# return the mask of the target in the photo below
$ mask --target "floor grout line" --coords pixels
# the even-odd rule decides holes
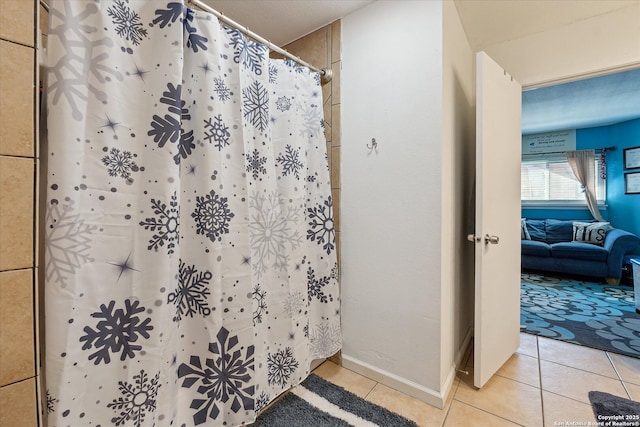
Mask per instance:
[[[625,382],[621,376],[612,359],[609,353],[605,351],[606,356],[610,362],[616,374],[624,389],[627,396],[630,400],[633,400],[629,391],[626,386]]]
[[[363,398],[365,400],[367,400],[368,397],[379,383],[377,382],[375,382],[375,383],[372,387],[365,395]]]
[[[579,371],[588,373],[612,380],[620,380],[620,378],[614,378],[591,370],[585,369],[551,360],[543,359],[538,359],[541,361],[554,364],[560,366],[566,367],[572,369],[578,370]]]
[[[536,344],[537,362],[538,367],[539,383],[540,396],[541,406],[541,411],[542,423],[543,427],[546,427],[545,409],[544,400],[544,391],[542,381],[542,374],[541,361],[539,343],[538,337],[537,335],[535,340]]]
[[[537,382],[537,386],[539,390],[540,404],[539,412],[535,411],[541,418],[534,423],[543,427],[552,427],[551,420],[545,418],[545,411],[552,411],[556,398],[568,399],[567,404],[571,401],[586,409],[590,406],[588,402],[564,395],[556,391],[545,390],[542,369],[542,361],[582,372],[594,374],[604,379],[618,380],[622,384],[628,399],[632,400],[630,390],[626,385],[614,361],[613,355],[608,352],[602,350],[613,368],[616,378],[598,373],[591,370],[576,367],[566,363],[573,363],[569,361],[562,363],[541,358],[541,351],[544,343],[535,335],[535,340],[529,344],[532,351],[535,345],[535,355],[519,353],[523,356],[535,358],[539,377]],[[452,408],[455,401],[456,405],[463,404],[470,408],[481,411],[487,414],[517,425],[522,425],[522,421],[515,421],[492,411],[493,407],[482,408],[461,399],[458,394],[462,389],[464,382],[459,375],[451,390],[451,396],[437,417],[441,420],[436,425],[444,427],[452,414]],[[527,383],[520,380],[495,374],[505,380],[512,381],[524,386],[535,387],[534,382]],[[370,401],[373,392],[379,383],[373,379],[373,385],[364,395],[363,399]],[[473,357],[473,353],[469,351],[463,359],[463,365],[466,369]],[[545,394],[548,399],[545,403]],[[525,424],[532,420],[526,420]],[[457,411],[461,408],[457,406]],[[385,407],[387,405],[379,405]]]

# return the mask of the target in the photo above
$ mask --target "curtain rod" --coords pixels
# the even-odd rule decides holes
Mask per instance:
[[[563,154],[567,152],[568,151],[558,151],[554,152],[536,153],[522,154],[522,156],[532,156],[534,155],[539,156],[551,154]],[[599,152],[604,151],[602,150],[611,151],[615,151],[615,146],[609,146],[611,147],[595,148],[594,151]]]
[[[327,83],[331,81],[332,77],[332,69],[330,68],[321,69],[306,62],[299,57],[292,54],[255,33],[251,31],[246,27],[241,25],[227,17],[222,13],[216,10],[199,0],[187,0],[187,3],[190,3],[214,15],[221,20],[244,33],[244,34],[261,43],[266,45],[269,49],[286,57],[312,70],[320,73],[322,82]],[[49,4],[44,0],[39,0],[41,5],[49,12]]]
[[[325,83],[330,82],[332,78],[332,70],[329,68],[320,69],[306,62],[299,57],[292,54],[286,50],[276,45],[245,27],[229,18],[222,13],[209,6],[200,0],[185,0],[189,3],[201,8],[201,9],[214,15],[219,19],[239,30],[251,38],[267,46],[271,50],[284,56],[312,70],[320,73],[322,82]]]

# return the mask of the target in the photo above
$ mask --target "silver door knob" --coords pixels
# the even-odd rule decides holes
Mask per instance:
[[[487,234],[484,237],[484,243],[487,244],[491,243],[492,244],[498,244],[499,242],[499,238],[498,236],[494,236]]]

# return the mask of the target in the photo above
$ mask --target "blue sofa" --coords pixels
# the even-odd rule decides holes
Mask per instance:
[[[609,228],[605,235],[603,245],[573,241],[573,220],[541,219],[525,219],[529,239],[522,239],[522,268],[605,278],[609,284],[618,284],[622,275],[623,258],[625,254],[634,249],[640,244],[640,238],[631,233],[619,229]],[[577,220],[574,222],[586,222]]]

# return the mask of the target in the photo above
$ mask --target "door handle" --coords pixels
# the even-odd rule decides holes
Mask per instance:
[[[484,240],[485,245],[490,244],[498,244],[499,242],[499,237],[497,236],[493,236],[485,233]]]
[[[471,242],[479,242],[483,239],[479,236],[474,235],[476,234],[468,234],[467,236],[467,240]]]

